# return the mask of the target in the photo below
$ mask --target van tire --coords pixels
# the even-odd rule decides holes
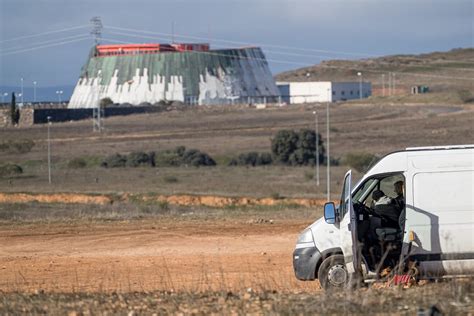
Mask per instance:
[[[345,266],[344,256],[340,254],[335,254],[337,255],[332,255],[326,258],[321,264],[318,271],[318,278],[321,286],[324,290],[339,289],[347,287],[350,283],[350,276]]]

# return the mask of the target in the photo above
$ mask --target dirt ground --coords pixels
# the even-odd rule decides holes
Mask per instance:
[[[0,226],[0,292],[35,292],[43,290],[49,292],[120,292],[166,290],[183,291],[223,291],[248,289],[261,290],[273,290],[283,292],[320,291],[317,282],[301,282],[296,280],[292,268],[292,253],[297,235],[308,223],[300,220],[254,223],[241,220],[199,221],[176,220],[168,219],[95,224],[41,224]]]

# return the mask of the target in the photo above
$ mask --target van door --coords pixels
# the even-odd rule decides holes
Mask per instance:
[[[339,215],[341,219],[340,224],[341,244],[344,256],[346,267],[349,273],[361,274],[361,259],[359,250],[357,228],[357,220],[352,201],[351,191],[352,187],[351,181],[352,179],[351,169],[346,174],[344,180],[343,191],[341,195],[341,200],[339,210]]]

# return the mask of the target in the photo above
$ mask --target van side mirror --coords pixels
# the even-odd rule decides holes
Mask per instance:
[[[331,224],[335,224],[336,222],[336,210],[335,205],[333,202],[329,202],[324,205],[324,216],[326,223]]]

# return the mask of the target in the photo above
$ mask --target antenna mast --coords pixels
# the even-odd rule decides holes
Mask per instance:
[[[98,45],[100,41],[103,27],[101,20],[102,19],[98,16],[91,18],[90,23],[91,23],[92,29],[90,33],[94,38],[95,44]]]

